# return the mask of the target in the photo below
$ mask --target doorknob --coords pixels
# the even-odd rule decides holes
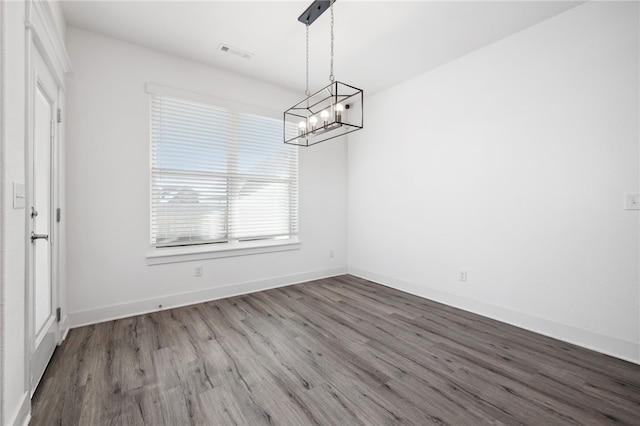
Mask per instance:
[[[49,236],[46,234],[37,234],[32,231],[31,234],[31,240],[32,244],[36,239],[43,239],[48,241]]]

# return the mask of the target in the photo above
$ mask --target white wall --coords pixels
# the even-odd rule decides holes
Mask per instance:
[[[349,202],[349,272],[398,288],[640,363],[639,254],[639,212],[623,210],[623,193],[639,191],[639,106],[638,2],[590,2],[367,99],[365,130],[351,135],[348,150]],[[468,282],[458,282],[458,270],[468,270]]]
[[[24,410],[25,397],[28,404],[25,379],[25,213],[25,209],[13,209],[13,182],[25,183],[25,4],[21,2],[5,2],[5,15],[1,26],[4,33],[4,55],[2,63],[4,78],[3,94],[5,103],[3,112],[4,128],[4,167],[2,171],[4,184],[3,215],[3,235],[2,242],[4,254],[3,283],[3,362],[3,393],[2,397],[3,413],[2,424],[8,424],[12,421],[23,416],[19,411]]]
[[[67,47],[74,69],[68,80],[67,149],[66,158],[68,221],[67,301],[72,326],[156,309],[159,304],[168,307],[346,272],[346,146],[343,141],[300,150],[300,229],[302,244],[300,250],[199,261],[148,266],[145,257],[149,250],[149,101],[144,84],[151,82],[281,112],[296,103],[302,95],[223,71],[75,28],[67,28]],[[196,264],[203,266],[204,276],[196,279],[193,272]],[[329,249],[334,249],[334,258],[329,257]]]

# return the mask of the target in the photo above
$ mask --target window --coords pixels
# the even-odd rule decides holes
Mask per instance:
[[[298,233],[298,155],[296,148],[282,143],[282,121],[214,105],[151,93],[151,245],[155,248],[186,246],[207,246],[213,249],[236,248],[245,245],[256,246],[295,240]],[[296,132],[292,126],[286,132]]]

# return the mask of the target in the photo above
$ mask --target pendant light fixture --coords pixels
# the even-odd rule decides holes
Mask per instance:
[[[333,74],[334,52],[334,19],[333,4],[336,0],[315,0],[297,20],[306,25],[306,82],[305,99],[284,112],[284,143],[302,146],[309,146],[359,130],[363,128],[363,91],[355,87],[336,81]],[[309,27],[326,9],[330,9],[331,16],[330,29],[331,40],[329,85],[310,95],[309,86]]]

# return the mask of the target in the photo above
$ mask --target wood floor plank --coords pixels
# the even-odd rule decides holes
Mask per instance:
[[[225,384],[200,394],[199,397],[203,412],[207,418],[219,425],[234,425],[257,424],[264,424],[267,422],[261,421],[251,424],[245,415],[246,410],[243,410],[241,400],[238,396],[232,392],[230,385]]]
[[[32,425],[379,425],[402,424],[425,425],[640,425],[640,366],[610,357],[348,275],[344,275],[281,288],[82,327],[70,331],[68,338],[55,352],[32,402]]]

